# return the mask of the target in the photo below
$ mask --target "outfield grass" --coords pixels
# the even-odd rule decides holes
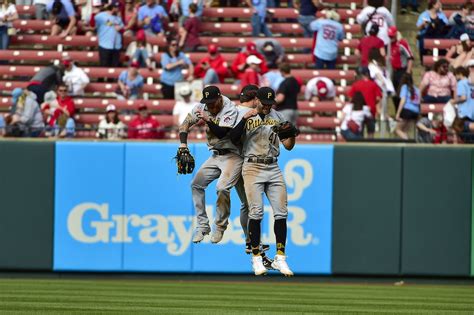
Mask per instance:
[[[448,285],[402,285],[404,286],[365,284],[332,284],[264,281],[243,282],[227,281],[176,281],[152,279],[139,280],[133,279],[110,280],[42,279],[35,280],[17,279],[0,279],[0,314],[87,314],[140,314],[144,313],[165,314],[299,314],[322,313],[414,313],[437,314],[455,313],[474,314],[474,286]]]

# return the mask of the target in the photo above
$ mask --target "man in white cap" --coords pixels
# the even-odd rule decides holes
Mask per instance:
[[[473,52],[473,47],[470,38],[468,34],[465,33],[460,36],[460,40],[459,44],[453,45],[448,51],[446,55],[446,59],[450,62],[450,66],[454,68],[461,66],[466,66],[470,59],[474,57]]]
[[[333,10],[328,10],[326,13],[326,18],[320,18],[310,24],[310,28],[315,32],[317,32],[316,41],[313,53],[316,59],[316,69],[335,69],[338,52],[338,43],[343,40],[345,35],[343,25],[339,22],[340,16]]]
[[[263,61],[255,55],[251,55],[247,57],[246,61],[247,67],[241,79],[241,87],[251,84],[255,85],[260,86],[262,81],[262,77],[260,73],[261,70],[260,65]]]
[[[182,100],[177,100],[174,106],[173,110],[174,124],[177,126],[181,125],[184,121],[186,117],[191,111],[196,104],[199,103],[192,101],[192,91],[189,84],[182,86],[178,93],[182,98]]]

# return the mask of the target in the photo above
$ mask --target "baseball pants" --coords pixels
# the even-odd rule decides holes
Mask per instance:
[[[192,196],[197,218],[197,229],[205,231],[210,231],[209,221],[206,210],[205,197],[205,190],[210,183],[216,179],[218,179],[216,187],[217,193],[217,199],[215,225],[218,230],[224,231],[228,224],[228,219],[230,215],[230,189],[235,186],[241,175],[241,172],[243,160],[241,156],[233,153],[229,153],[225,155],[212,155],[201,167],[194,178],[191,183],[192,192]]]

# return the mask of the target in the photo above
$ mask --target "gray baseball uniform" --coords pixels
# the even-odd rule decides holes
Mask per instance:
[[[280,141],[277,134],[272,129],[273,126],[285,121],[284,117],[277,111],[271,109],[270,113],[263,118],[259,115],[247,119],[244,131],[243,153],[244,159],[242,172],[246,194],[249,206],[249,218],[256,220],[261,220],[264,214],[263,203],[263,193],[265,193],[272,207],[275,220],[286,218],[288,214],[287,203],[287,191],[283,176],[277,162],[277,158],[280,153]],[[243,116],[244,112],[242,113],[238,116]]]
[[[236,184],[240,177],[243,160],[240,154],[240,149],[231,142],[228,135],[219,140],[209,129],[207,132],[207,142],[209,150],[214,154],[204,163],[196,174],[191,183],[193,202],[197,217],[197,230],[210,231],[209,220],[206,212],[205,201],[205,190],[210,183],[218,178],[217,187],[217,199],[215,224],[217,229],[224,231],[227,226],[230,213],[230,189]],[[204,104],[199,104],[194,107],[190,114],[190,124],[197,123],[200,119],[197,115],[197,111],[204,111],[214,123],[221,127],[225,127],[232,128],[237,121],[238,113],[236,105],[223,95],[223,109],[215,116],[209,112]]]

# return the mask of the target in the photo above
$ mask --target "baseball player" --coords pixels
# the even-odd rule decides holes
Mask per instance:
[[[219,88],[215,86],[209,86],[203,89],[203,97],[198,105],[193,108],[179,128],[180,148],[187,148],[187,135],[191,126],[202,120],[208,125],[207,138],[208,149],[213,153],[197,172],[191,183],[193,202],[197,217],[197,224],[192,241],[199,244],[211,230],[205,207],[205,190],[211,182],[217,179],[217,199],[215,225],[211,239],[212,244],[220,242],[227,227],[230,213],[230,190],[237,182],[241,176],[242,159],[239,148],[230,141],[229,132],[235,124],[238,114],[237,106],[220,92]]]
[[[271,108],[275,103],[275,93],[273,89],[266,87],[262,87],[257,92],[256,108],[248,109],[231,132],[230,136],[233,142],[243,137],[243,153],[244,159],[242,171],[243,180],[249,207],[249,223],[248,228],[252,251],[252,265],[255,275],[261,275],[266,274],[267,270],[264,266],[259,248],[261,231],[261,222],[264,214],[263,203],[263,193],[265,193],[272,207],[275,221],[274,228],[277,246],[277,252],[272,267],[286,276],[292,276],[293,274],[286,261],[285,250],[287,230],[287,192],[285,183],[277,161],[280,151],[280,142],[279,135],[274,131],[274,127],[285,121],[283,115]],[[295,144],[295,136],[280,140],[287,150],[291,150]]]
[[[247,254],[253,253],[252,252],[248,231],[248,227],[249,213],[248,205],[245,193],[244,184],[242,177],[237,183],[235,187],[240,199],[242,200],[240,215],[240,220],[243,231],[246,238],[246,248],[245,250]],[[239,99],[241,104],[238,107],[239,112],[238,121],[242,118],[243,115],[251,109],[256,107],[258,86],[254,85],[246,85],[241,91]],[[263,264],[268,271],[274,269],[271,267],[273,260],[265,255],[265,251],[266,251],[271,247],[267,244],[260,244],[260,250]],[[241,148],[242,146],[242,142],[240,138],[235,144]]]

